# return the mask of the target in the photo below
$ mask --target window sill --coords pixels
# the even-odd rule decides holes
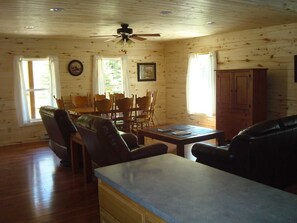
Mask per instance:
[[[35,120],[33,121],[32,119],[32,121],[28,123],[24,123],[21,127],[25,127],[34,126],[42,125],[42,120]]]

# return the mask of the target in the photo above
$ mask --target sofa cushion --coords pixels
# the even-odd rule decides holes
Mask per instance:
[[[272,132],[280,130],[280,126],[278,122],[275,120],[270,120],[264,122],[258,123],[241,131],[240,131],[239,135],[247,135],[253,137],[264,135]]]

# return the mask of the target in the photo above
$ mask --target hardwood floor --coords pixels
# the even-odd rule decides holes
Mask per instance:
[[[73,223],[80,222],[99,222],[99,212],[98,201],[97,184],[96,180],[89,184],[85,184],[82,173],[73,175],[70,167],[60,167],[59,160],[53,152],[47,147],[47,143],[36,143],[32,144],[3,147],[0,148],[0,223],[20,222],[24,223],[31,222],[69,222]]]
[[[99,223],[99,211],[98,202],[97,183],[95,178],[92,183],[86,184],[84,181],[82,171],[78,174],[73,175],[70,167],[60,167],[59,160],[53,152],[47,147],[47,143],[36,143],[30,144],[4,147],[0,147],[0,223],[16,223],[20,222],[25,223],[47,223],[51,222],[60,223],[68,222],[75,223],[85,222],[92,223]],[[297,194],[297,185],[294,185],[286,191]]]

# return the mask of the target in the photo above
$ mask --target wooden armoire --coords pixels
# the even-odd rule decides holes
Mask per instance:
[[[266,82],[267,68],[257,68],[255,69],[240,69],[216,70],[216,129],[225,131],[226,140],[230,140],[242,130],[258,122],[264,121],[266,118]]]

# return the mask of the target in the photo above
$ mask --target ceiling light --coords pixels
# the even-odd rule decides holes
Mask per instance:
[[[173,14],[171,13],[173,12],[168,10],[164,10],[160,12],[160,14],[165,15]]]
[[[211,25],[215,23],[216,22],[210,21],[206,23],[208,24],[206,25]]]
[[[31,30],[35,28],[34,26],[25,26],[24,29],[29,30]]]
[[[50,11],[53,12],[60,12],[64,11],[64,8],[51,8]]]

